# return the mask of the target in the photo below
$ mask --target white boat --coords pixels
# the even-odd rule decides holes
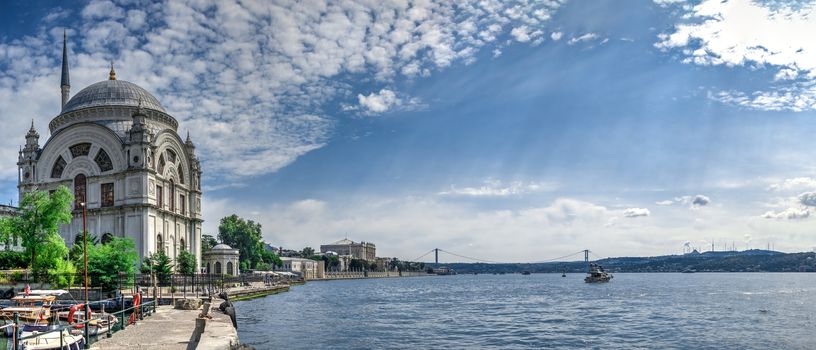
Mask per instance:
[[[102,313],[91,313],[91,320],[89,323],[89,335],[95,335],[102,334],[108,332],[119,320],[113,315],[103,311]],[[69,325],[72,325],[76,323],[81,323],[85,321],[85,313],[81,311],[84,309],[84,304],[76,304],[68,311],[62,311],[57,313],[59,318],[63,320],[67,320]],[[86,324],[78,324],[73,327],[81,330]]]
[[[584,281],[587,283],[597,283],[608,282],[614,277],[608,273],[598,264],[590,263],[589,268],[588,274]]]
[[[81,334],[71,334],[68,330],[64,329],[60,331],[55,331],[48,333],[44,333],[50,331],[49,326],[31,325],[24,325],[22,331],[20,344],[23,350],[54,350],[63,349],[72,350],[74,349],[79,350],[83,348],[84,338]],[[28,339],[23,338],[41,334],[41,335]]]

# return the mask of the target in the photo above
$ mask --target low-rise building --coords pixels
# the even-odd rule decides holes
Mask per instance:
[[[204,266],[205,273],[210,274],[236,276],[240,275],[239,260],[240,253],[238,249],[234,249],[224,243],[218,244],[209,250],[203,253],[202,262]]]
[[[280,257],[282,265],[278,270],[296,273],[300,274],[305,280],[323,278],[324,276],[324,272],[323,261],[317,261],[309,259],[289,257]]]

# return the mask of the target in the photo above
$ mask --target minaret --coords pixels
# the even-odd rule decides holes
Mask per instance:
[[[63,54],[62,63],[61,86],[61,91],[62,101],[61,106],[63,107],[68,102],[70,90],[70,84],[68,63],[67,40],[67,32],[64,31]]]

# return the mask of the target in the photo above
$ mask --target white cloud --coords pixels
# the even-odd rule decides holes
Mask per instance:
[[[523,26],[517,27],[512,29],[510,33],[517,41],[522,42],[527,42],[531,39],[529,34],[529,30],[527,26],[521,25]]]
[[[115,61],[119,78],[137,83],[156,95],[170,113],[180,120],[181,132],[190,131],[204,164],[205,181],[225,181],[277,171],[299,157],[326,144],[335,126],[335,110],[328,102],[351,105],[361,102],[343,77],[353,74],[368,80],[391,85],[400,77],[424,77],[457,63],[472,64],[479,49],[496,45],[495,41],[515,28],[526,26],[530,39],[538,38],[559,2],[514,1],[456,2],[438,0],[418,2],[325,1],[297,2],[254,0],[227,0],[211,3],[189,0],[159,2],[144,6],[130,2],[118,3],[106,0],[92,0],[78,12],[84,20],[68,23],[71,57],[72,93],[106,77],[109,60]],[[8,165],[0,168],[0,177],[11,181],[15,176],[16,151],[32,117],[45,139],[47,122],[59,112],[59,75],[62,29],[49,22],[48,29],[17,39],[0,39],[0,116],[7,116],[0,132],[0,156]],[[367,112],[395,107],[382,92],[362,96]],[[423,105],[418,100],[397,95],[402,108]],[[51,21],[71,21],[61,13],[50,17]]]
[[[551,38],[553,41],[557,41],[561,39],[563,35],[563,33],[561,32],[554,32],[551,34]]]
[[[779,183],[775,183],[770,185],[768,189],[775,191],[789,191],[816,190],[816,179],[809,177],[797,177],[795,178],[786,179]]]
[[[676,197],[672,199],[668,200],[658,201],[654,203],[662,206],[668,206],[678,204],[690,205],[693,207],[700,207],[708,205],[711,201],[709,197],[703,195],[697,194],[699,195],[691,196],[689,195]]]
[[[373,92],[366,96],[358,93],[358,100],[360,107],[371,113],[382,113],[387,111],[393,107],[401,104],[402,102],[393,91],[386,89],[382,89],[377,93],[373,93]]]
[[[790,110],[799,111],[813,109],[816,105],[816,43],[812,39],[810,33],[816,32],[816,18],[813,14],[815,5],[796,2],[785,3],[742,0],[706,0],[694,6],[683,6],[688,21],[675,26],[671,32],[661,34],[655,46],[663,50],[679,50],[684,57],[683,62],[701,65],[715,65],[761,67],[767,66],[779,71],[774,78],[777,83],[767,90],[753,91],[722,91],[709,95],[714,99],[751,108],[771,110]]]
[[[465,196],[480,197],[499,197],[519,195],[544,191],[550,191],[555,189],[555,185],[547,183],[537,182],[530,182],[514,181],[506,184],[498,180],[486,180],[482,186],[457,188],[456,186],[452,186],[449,190],[437,193],[440,195]]]
[[[597,34],[593,33],[589,33],[576,37],[571,38],[567,43],[569,45],[573,45],[581,42],[590,41],[595,39],[598,38]]]
[[[770,219],[775,219],[798,220],[808,218],[810,215],[810,211],[807,209],[793,208],[789,208],[779,212],[769,211],[762,215],[763,218]]]
[[[628,208],[623,211],[623,216],[628,218],[643,217],[651,215],[649,209],[645,208]]]

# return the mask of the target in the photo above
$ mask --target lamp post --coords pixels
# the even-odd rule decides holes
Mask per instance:
[[[83,247],[84,251],[84,268],[85,290],[85,303],[87,307],[89,301],[88,294],[88,268],[87,245],[87,230],[86,226],[87,206],[85,202],[81,202],[80,205],[83,209],[83,229],[84,243]],[[88,318],[85,319],[88,320]]]

